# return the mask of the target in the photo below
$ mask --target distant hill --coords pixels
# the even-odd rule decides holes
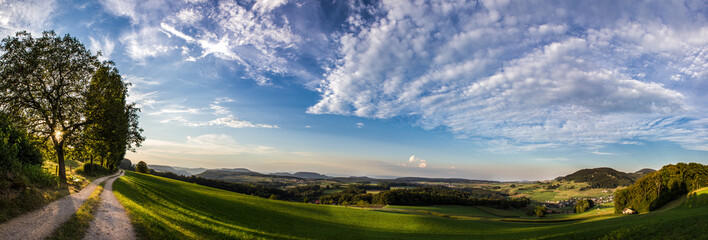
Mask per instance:
[[[432,182],[453,183],[495,183],[499,181],[482,180],[478,180],[458,178],[436,178],[414,177],[400,177],[402,178],[398,178],[388,181],[395,182],[403,182],[407,183],[416,182]]]
[[[632,173],[624,173],[608,167],[601,167],[603,168],[582,169],[564,177],[558,178],[561,180],[580,182],[586,182],[593,188],[614,188],[620,186],[628,186],[635,182],[639,175]]]
[[[189,176],[190,176],[193,174],[189,172],[184,170],[178,170],[170,166],[158,165],[149,165],[149,168],[154,170],[158,172],[171,172],[178,175]]]
[[[205,178],[215,179],[219,179],[230,176],[265,176],[267,175],[251,171],[246,169],[238,170],[223,169],[219,169],[217,170],[207,170],[201,173],[196,175]]]
[[[200,168],[188,168],[171,166],[159,165],[149,165],[148,167],[158,172],[170,172],[174,173],[178,175],[189,176],[201,173],[207,170],[208,169]]]
[[[634,173],[635,174],[640,175],[638,176],[642,176],[650,173],[656,172],[656,170],[648,168],[644,168],[644,169],[639,170]]]
[[[220,169],[215,169],[219,171],[230,172],[248,173],[256,173],[248,169],[244,168],[222,168]]]
[[[293,174],[285,172],[278,172],[276,173],[272,173],[269,175],[280,176],[287,176],[300,178],[307,179],[332,179],[333,177],[328,176],[321,174],[313,172],[297,172]]]

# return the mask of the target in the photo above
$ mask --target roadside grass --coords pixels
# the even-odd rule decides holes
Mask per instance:
[[[83,239],[89,227],[91,222],[94,218],[94,214],[100,205],[101,200],[100,196],[104,189],[105,181],[98,186],[96,188],[89,197],[74,215],[57,229],[47,238],[48,240],[69,239]]]
[[[23,166],[20,172],[0,176],[0,223],[1,223],[20,215],[40,208],[50,202],[68,195],[72,193],[77,192],[91,182],[84,177],[76,174],[74,168],[67,167],[67,183],[59,183],[56,174],[56,168],[57,164],[50,161],[44,161],[41,166]],[[66,160],[67,166],[79,166],[78,162],[71,160]]]
[[[691,208],[677,208],[661,213],[651,213],[631,216],[613,215],[586,219],[556,220],[552,219],[537,221],[516,218],[525,222],[509,222],[502,219],[479,219],[463,220],[434,215],[414,214],[404,214],[339,206],[307,204],[264,199],[159,177],[126,171],[126,176],[118,179],[114,184],[114,192],[119,201],[124,205],[135,226],[139,238],[148,239],[635,239],[706,238],[708,234],[708,207],[695,205]],[[460,209],[443,207],[441,211],[455,211]]]

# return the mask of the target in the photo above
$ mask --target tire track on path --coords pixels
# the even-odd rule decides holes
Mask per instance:
[[[104,187],[104,191],[101,195],[101,204],[97,212],[95,213],[94,218],[84,239],[110,239],[131,240],[136,239],[133,227],[132,227],[131,222],[124,208],[116,198],[112,190],[113,182],[124,174],[123,170],[121,170],[120,175],[107,181]]]
[[[99,178],[95,180],[83,189],[77,193],[66,196],[50,203],[42,208],[25,214],[10,220],[0,225],[0,239],[7,240],[25,240],[44,239],[73,215],[78,210],[99,184],[109,178],[115,177],[122,173],[122,171],[113,175]]]

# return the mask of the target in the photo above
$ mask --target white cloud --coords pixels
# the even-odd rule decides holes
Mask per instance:
[[[165,54],[172,50],[176,49],[176,47],[167,43],[164,38],[165,34],[158,28],[145,27],[138,30],[125,33],[120,37],[120,41],[125,47],[127,55],[132,59],[142,64],[148,58],[154,57]]]
[[[151,86],[155,86],[160,84],[160,82],[133,75],[123,75],[122,77],[125,82],[130,84],[128,87],[128,101],[136,103],[139,108],[147,107],[154,108],[156,104],[161,103],[157,99],[158,91],[152,91],[148,90]]]
[[[366,125],[364,123],[358,122],[357,124],[356,122],[356,127],[358,128],[362,128]]]
[[[214,112],[214,114],[221,115],[226,115],[232,113],[227,108],[219,105],[213,104],[211,104],[210,107]]]
[[[688,148],[708,147],[708,139],[695,146],[680,130],[708,128],[680,122],[661,131],[656,127],[646,127],[649,122],[668,116],[681,116],[695,113],[685,89],[678,88],[671,76],[678,73],[698,81],[705,80],[708,74],[708,31],[703,22],[690,19],[685,5],[668,3],[664,6],[641,5],[626,13],[633,17],[630,22],[626,17],[609,12],[596,16],[583,5],[563,4],[551,8],[544,3],[519,3],[511,5],[485,2],[481,10],[476,3],[455,2],[451,3],[429,2],[422,6],[400,1],[384,1],[377,8],[372,21],[359,16],[349,17],[349,23],[356,31],[338,36],[340,57],[334,66],[329,69],[319,89],[323,98],[308,109],[308,113],[351,115],[370,118],[387,118],[412,115],[419,117],[419,125],[426,129],[444,127],[461,137],[492,140],[487,142],[492,146],[498,141],[522,151],[577,145],[584,146],[621,142],[627,139],[662,140],[670,139]],[[653,13],[672,21],[655,22],[656,15],[643,15],[646,8],[663,10]],[[573,15],[571,23],[562,15]],[[568,26],[581,26],[579,31]],[[641,74],[653,70],[656,74]],[[693,118],[704,118],[699,113]]]
[[[201,20],[202,19],[202,15],[198,12],[193,9],[189,8],[187,8],[180,10],[176,15],[176,16],[181,22],[182,23],[189,25],[191,25]]]
[[[604,152],[598,151],[595,151],[591,152],[592,154],[599,155],[604,155],[608,156],[617,155],[614,153]]]
[[[175,114],[198,114],[202,113],[202,110],[198,108],[191,108],[183,106],[177,105],[171,105],[158,110],[159,111],[154,111],[147,114],[150,115],[156,115]]]
[[[143,144],[140,150],[140,154],[147,155],[158,155],[173,154],[186,155],[203,156],[226,155],[251,154],[260,154],[273,152],[275,149],[271,147],[258,145],[245,145],[238,143],[232,136],[221,134],[207,134],[194,137],[188,136],[185,143],[152,139],[147,139]]]
[[[252,123],[238,118],[231,115],[227,115],[229,116],[219,118],[206,122],[202,122],[186,123],[187,126],[195,127],[204,126],[222,126],[234,128],[280,128],[276,125]]]
[[[411,164],[420,168],[426,168],[427,166],[427,161],[423,159],[419,158],[414,155],[411,155],[409,158],[408,162]],[[404,164],[400,166],[407,166],[407,164]]]
[[[109,38],[105,36],[102,37],[97,39],[98,38],[89,37],[90,41],[90,49],[92,49],[94,53],[96,53],[100,51],[102,55],[101,55],[100,59],[103,61],[112,59],[111,58],[111,54],[112,54],[115,47],[115,42],[114,42]]]
[[[278,7],[284,5],[289,1],[285,0],[257,0],[253,7],[253,9],[262,13],[265,13],[269,12]]]
[[[235,100],[228,97],[219,97],[214,100],[214,104],[226,103],[235,102]]]
[[[55,13],[55,9],[57,5],[55,0],[33,0],[23,1],[5,0],[0,2],[0,38],[4,38],[9,35],[14,36],[16,32],[26,30],[36,36],[45,30],[49,30],[50,25],[49,21]]]

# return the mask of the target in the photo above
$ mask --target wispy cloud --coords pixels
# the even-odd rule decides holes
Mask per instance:
[[[708,127],[682,123],[664,128],[646,127],[647,123],[666,116],[689,115],[698,118],[704,117],[691,111],[699,101],[692,101],[686,93],[693,91],[676,85],[672,79],[677,74],[683,79],[702,81],[708,76],[708,59],[699,56],[708,56],[708,27],[703,26],[704,22],[690,18],[694,9],[678,3],[646,4],[633,5],[621,14],[610,11],[597,15],[583,4],[515,3],[489,1],[480,3],[452,2],[429,2],[420,7],[408,2],[380,2],[359,15],[349,16],[348,23],[352,30],[338,37],[340,58],[327,72],[319,90],[322,96],[319,102],[308,109],[308,113],[350,115],[371,118],[388,118],[413,115],[421,117],[418,124],[427,130],[443,126],[461,137],[502,141],[507,144],[532,150],[549,146],[586,146],[621,142],[627,139],[670,140],[692,149],[708,148],[708,141],[691,142],[684,130],[693,129],[703,133]],[[611,8],[600,3],[596,9]],[[672,21],[655,22],[656,17]],[[574,22],[567,22],[567,16],[573,16]]]
[[[7,0],[3,1],[0,1],[0,39],[10,35],[13,36],[16,32],[26,30],[34,35],[41,34],[42,31],[49,29],[50,23],[49,21],[55,13],[55,9],[57,6],[57,1],[53,0],[32,0],[26,1]]]
[[[272,147],[256,145],[246,145],[238,143],[233,137],[223,134],[206,134],[194,137],[188,136],[185,142],[179,142],[151,139],[145,141],[141,150],[144,154],[178,154],[200,156],[225,155],[250,154],[258,154],[269,153],[276,150]]]
[[[235,128],[280,128],[279,126],[275,125],[254,123],[240,119],[229,114],[228,116],[215,119],[210,121],[204,122],[194,122],[186,123],[187,126],[197,127],[204,126],[221,126]]]

